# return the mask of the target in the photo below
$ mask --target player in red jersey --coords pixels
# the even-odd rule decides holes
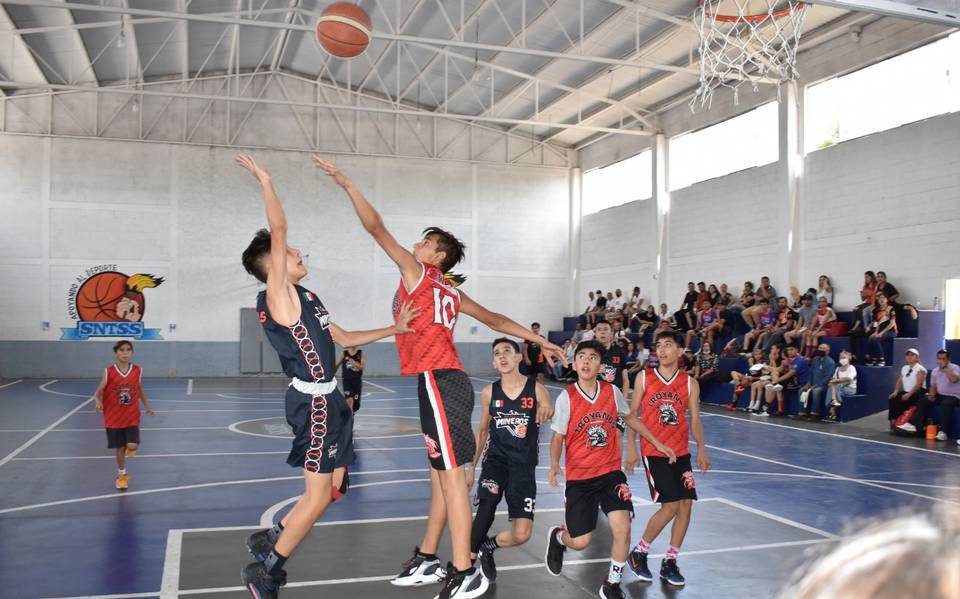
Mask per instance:
[[[609,572],[598,592],[601,599],[622,599],[624,594],[620,587],[622,573],[628,557],[630,529],[633,512],[632,495],[621,467],[621,433],[627,425],[665,455],[675,460],[671,449],[659,441],[629,409],[620,389],[614,385],[598,379],[605,349],[601,343],[592,340],[580,343],[576,348],[574,366],[579,380],[561,392],[556,401],[552,425],[551,460],[548,481],[551,486],[558,486],[557,475],[561,472],[560,463],[561,453],[566,449],[565,527],[557,526],[550,529],[545,559],[547,570],[556,577],[561,573],[564,554],[568,547],[580,551],[590,544],[597,522],[599,508],[605,512],[613,537]]]
[[[125,491],[128,487],[128,476],[125,468],[126,458],[134,457],[140,442],[139,427],[141,415],[139,403],[141,400],[149,416],[156,416],[141,386],[142,370],[138,365],[130,363],[133,352],[132,342],[125,340],[120,340],[112,347],[116,358],[115,364],[107,367],[93,396],[97,411],[103,413],[109,449],[114,449],[118,470],[115,485],[117,490]]]
[[[640,413],[642,420],[652,433],[669,447],[676,456],[676,461],[669,460],[661,449],[641,440],[641,452],[652,499],[662,506],[649,520],[640,540],[630,554],[630,567],[642,581],[653,581],[647,563],[647,556],[650,545],[672,520],[671,540],[666,556],[661,564],[660,577],[672,586],[684,586],[685,580],[679,571],[676,560],[690,522],[693,502],[697,497],[689,448],[689,433],[691,429],[698,448],[697,464],[703,473],[710,468],[699,411],[699,386],[697,381],[679,369],[678,360],[683,351],[683,337],[675,331],[660,331],[655,337],[655,350],[660,362],[657,368],[647,370],[644,376],[638,376],[635,383],[631,408],[631,414]],[[629,435],[627,471],[631,473],[638,460],[633,435]]]
[[[464,245],[451,234],[436,227],[426,228],[423,239],[410,250],[401,246],[384,225],[381,217],[354,185],[335,165],[314,156],[314,163],[347,192],[363,226],[400,269],[401,279],[394,306],[409,302],[420,311],[411,325],[415,333],[397,339],[401,375],[417,374],[421,422],[431,467],[431,498],[427,528],[421,544],[392,583],[397,586],[412,586],[438,581],[441,571],[436,554],[444,524],[449,519],[453,558],[438,599],[471,599],[484,593],[488,583],[470,563],[471,512],[463,465],[473,459],[475,442],[470,419],[474,404],[474,391],[459,359],[453,337],[453,330],[460,312],[470,315],[495,331],[539,344],[550,362],[555,358],[564,361],[562,349],[503,315],[491,312],[451,284],[450,269],[463,259]]]

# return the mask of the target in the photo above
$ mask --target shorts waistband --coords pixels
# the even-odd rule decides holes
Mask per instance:
[[[337,383],[335,379],[327,382],[309,382],[293,377],[289,385],[302,393],[314,396],[323,395],[327,395],[333,392],[337,387]]]

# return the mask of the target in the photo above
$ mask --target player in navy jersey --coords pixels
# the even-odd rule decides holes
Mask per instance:
[[[342,369],[341,373],[344,396],[348,405],[355,414],[360,408],[362,389],[362,377],[366,362],[363,351],[355,347],[348,347],[343,351],[341,356],[338,360],[335,369]]]
[[[471,536],[471,559],[479,557],[482,575],[491,581],[496,580],[496,568],[493,553],[498,548],[522,545],[529,539],[532,529],[537,489],[535,472],[538,462],[539,426],[551,418],[553,407],[546,389],[533,378],[522,375],[518,367],[523,358],[519,344],[503,336],[492,342],[493,366],[501,375],[499,380],[485,387],[480,393],[481,417],[477,437],[477,452],[471,465],[466,467],[466,479],[468,487],[473,485],[475,465],[482,460],[477,492],[477,511],[473,521]],[[491,537],[487,536],[495,518],[496,508],[505,495],[512,527]]]
[[[375,330],[348,332],[335,325],[317,295],[298,284],[307,274],[300,251],[287,245],[287,221],[268,172],[257,165],[249,155],[238,155],[237,162],[251,173],[261,185],[270,230],[260,229],[242,255],[244,268],[267,287],[257,295],[257,313],[267,338],[278,354],[284,374],[292,379],[285,398],[286,418],[295,435],[286,463],[303,471],[306,490],[292,510],[273,528],[253,534],[247,539],[247,547],[257,560],[242,569],[243,584],[254,599],[274,599],[287,579],[282,566],[330,504],[345,493],[348,485],[347,467],[354,459],[352,443],[352,412],[336,385],[335,343],[346,347],[366,344],[392,335],[410,332],[409,322],[417,313],[408,306],[401,307],[395,325]]]

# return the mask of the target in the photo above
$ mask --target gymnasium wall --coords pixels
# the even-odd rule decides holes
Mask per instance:
[[[164,340],[137,343],[138,358],[152,375],[210,376],[238,374],[239,309],[253,306],[259,286],[241,267],[240,254],[265,219],[259,187],[251,176],[233,163],[235,151],[225,148],[173,144],[5,135],[0,139],[0,273],[5,291],[0,297],[0,374],[5,377],[40,376],[92,376],[111,356],[108,341],[61,341],[61,329],[76,327],[69,310],[70,290],[93,266],[110,265],[128,275],[146,273],[165,279],[158,287],[144,289],[144,325],[157,330]],[[567,169],[485,165],[460,162],[339,155],[334,159],[384,214],[385,221],[402,244],[410,247],[428,224],[451,229],[467,243],[467,260],[456,269],[469,277],[462,289],[475,299],[526,324],[535,319],[552,322],[569,311],[569,173]],[[391,301],[398,283],[396,268],[362,230],[343,191],[316,171],[305,152],[260,150],[254,156],[270,170],[290,221],[290,243],[305,252],[310,273],[304,284],[318,293],[339,325],[349,329],[382,326],[389,322]],[[455,332],[469,370],[490,370],[487,342],[495,335],[468,317],[462,317]],[[396,357],[391,342],[370,347],[369,373],[396,373]]]

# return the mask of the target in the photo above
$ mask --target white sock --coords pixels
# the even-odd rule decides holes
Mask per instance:
[[[118,475],[124,475],[126,474],[126,470],[124,469],[118,469]]]
[[[562,530],[558,530],[555,537],[556,539],[560,544],[565,546],[565,545],[562,538],[564,530],[560,529]]]
[[[620,583],[622,576],[623,569],[626,563],[627,562],[618,562],[611,560],[608,575],[608,581],[612,583]]]

